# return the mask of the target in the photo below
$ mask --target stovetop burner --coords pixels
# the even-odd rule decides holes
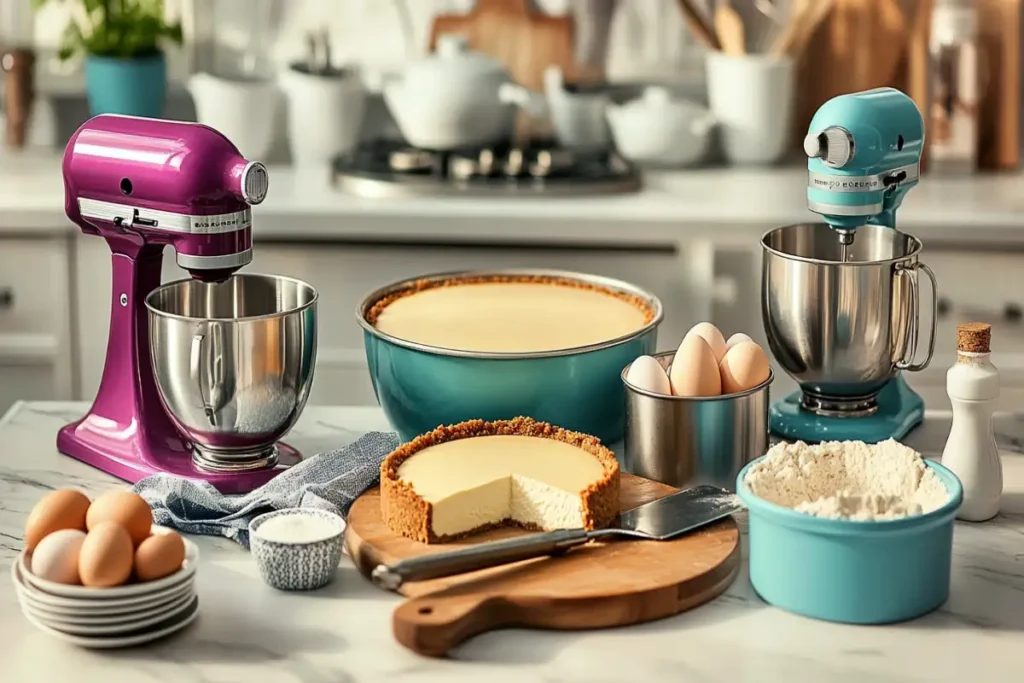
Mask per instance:
[[[641,186],[640,172],[614,151],[581,152],[560,148],[553,144],[535,143],[523,148],[509,145],[452,152],[438,152],[407,147],[398,142],[377,141],[361,146],[353,153],[334,163],[334,180],[339,189],[361,196],[376,197],[451,195],[480,196],[573,196],[637,191]]]

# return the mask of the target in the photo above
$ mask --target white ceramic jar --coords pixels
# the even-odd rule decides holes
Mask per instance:
[[[621,105],[612,104],[607,107],[606,113],[616,147],[623,156],[637,163],[671,167],[694,166],[706,157],[710,143],[710,135],[715,125],[715,118],[708,110],[693,102],[681,99],[674,99],[666,89],[659,87],[648,87],[641,97]]]
[[[273,142],[278,101],[278,92],[274,81],[263,79],[236,79],[226,78],[207,73],[197,73],[189,79],[187,86],[195,105],[198,122],[212,127],[230,139],[246,158],[259,160],[266,157]]]
[[[351,151],[357,146],[365,114],[367,94],[360,75],[356,70],[348,68],[321,73],[312,73],[300,66],[294,65],[282,71],[280,85],[287,98],[289,145],[293,163],[299,167],[326,166],[338,157]]]

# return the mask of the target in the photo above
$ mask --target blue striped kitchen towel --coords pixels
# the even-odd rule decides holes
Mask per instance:
[[[153,512],[154,523],[191,534],[224,536],[248,548],[248,525],[251,519],[263,513],[279,509],[297,507],[319,508],[346,516],[353,502],[364,492],[378,483],[380,466],[384,458],[400,444],[396,433],[369,432],[350,445],[309,458],[286,470],[263,486],[246,495],[228,495],[220,493],[210,483],[164,474],[156,474],[139,481],[132,489],[148,502]]]

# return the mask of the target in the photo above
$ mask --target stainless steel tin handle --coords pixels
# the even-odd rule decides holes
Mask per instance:
[[[589,533],[584,529],[569,529],[531,535],[477,545],[457,550],[411,558],[388,565],[377,565],[370,575],[375,584],[388,590],[396,590],[405,582],[431,579],[465,573],[547,555],[553,555],[589,540]]]
[[[913,292],[914,319],[913,326],[913,341],[907,357],[898,361],[895,366],[899,369],[915,372],[925,369],[930,363],[934,354],[936,337],[938,313],[938,294],[936,277],[931,269],[924,263],[919,261],[905,270],[924,271],[931,283],[932,289],[932,311],[927,356],[921,363],[913,363],[916,356],[920,329],[920,287],[916,277],[911,279]]]

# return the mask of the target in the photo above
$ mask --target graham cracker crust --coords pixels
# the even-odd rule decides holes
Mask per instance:
[[[618,291],[610,288],[574,279],[550,276],[525,274],[523,275],[494,275],[459,277],[441,280],[424,279],[412,281],[401,289],[390,293],[375,302],[365,315],[366,322],[374,326],[381,312],[389,305],[399,299],[435,288],[479,284],[500,284],[513,283],[542,284],[567,287],[596,292],[619,299],[639,309],[644,315],[644,325],[648,324],[655,318],[655,312],[649,302],[641,296]]]
[[[526,417],[517,417],[510,420],[493,421],[473,420],[453,425],[441,426],[398,447],[383,460],[381,467],[381,508],[384,521],[394,533],[424,543],[435,543],[455,540],[498,526],[517,526],[530,530],[544,530],[511,520],[485,525],[454,535],[437,536],[432,529],[433,505],[420,497],[410,484],[401,480],[397,472],[402,463],[419,452],[431,446],[450,441],[474,437],[504,435],[537,437],[561,441],[581,449],[595,456],[604,468],[604,476],[580,492],[584,527],[588,530],[609,526],[619,514],[619,487],[620,469],[613,452],[602,444],[596,437],[567,430]]]

